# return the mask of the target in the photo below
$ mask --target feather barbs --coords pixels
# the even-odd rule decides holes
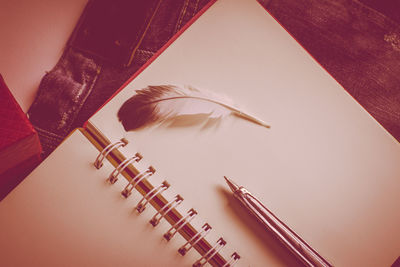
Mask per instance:
[[[230,99],[205,90],[200,90],[190,86],[162,85],[156,86],[149,86],[143,89],[136,90],[136,94],[129,99],[123,104],[118,112],[118,117],[127,132],[129,131],[169,121],[170,122],[178,118],[183,117],[188,118],[197,123],[213,119],[217,120],[233,113],[233,114],[251,121],[267,128],[270,128],[266,123],[250,115],[235,107]]]

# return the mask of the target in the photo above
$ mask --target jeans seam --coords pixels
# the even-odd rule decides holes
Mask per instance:
[[[187,8],[189,4],[189,0],[185,0],[179,17],[178,22],[176,25],[174,32],[176,33],[181,27],[181,25],[182,23],[187,10]]]

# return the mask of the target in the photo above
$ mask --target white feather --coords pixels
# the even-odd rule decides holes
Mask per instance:
[[[248,114],[234,106],[233,102],[227,97],[222,96],[206,90],[199,90],[190,86],[161,85],[159,86],[152,86],[136,91],[136,95],[132,97],[123,104],[118,113],[119,118],[126,130],[132,130],[156,123],[171,122],[180,118],[191,118],[194,123],[198,123],[202,121],[222,119],[228,115],[233,114],[265,127],[270,128],[266,123]]]

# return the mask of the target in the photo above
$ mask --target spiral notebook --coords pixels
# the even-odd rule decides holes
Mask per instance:
[[[40,166],[0,204],[0,260],[7,266],[198,266],[210,264],[215,266],[294,266],[298,264],[285,249],[248,214],[232,196],[222,176],[228,176],[251,191],[272,211],[329,262],[337,266],[390,266],[400,254],[400,214],[398,210],[400,182],[400,145],[327,73],[300,46],[256,1],[240,0],[222,0],[216,2],[182,34],[125,84],[118,93],[87,122],[84,129],[78,129]],[[208,89],[231,98],[244,109],[270,124],[270,130],[235,116],[229,116],[211,123],[193,125],[182,120],[169,125],[126,131],[117,117],[118,109],[138,90],[153,85],[179,85]]]

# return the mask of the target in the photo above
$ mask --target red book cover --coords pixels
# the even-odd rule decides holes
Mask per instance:
[[[41,148],[38,136],[32,125],[25,114],[20,107],[6,85],[0,74],[0,200],[18,184],[40,161]]]

